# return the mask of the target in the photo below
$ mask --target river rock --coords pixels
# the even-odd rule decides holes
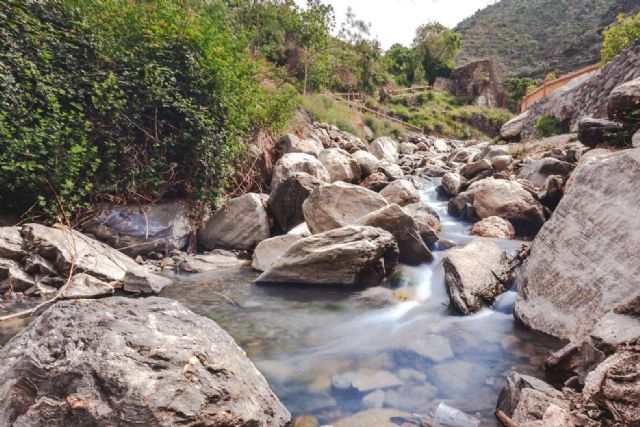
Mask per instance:
[[[363,187],[375,192],[379,192],[385,187],[389,184],[389,180],[385,174],[381,172],[377,172],[370,175],[363,180],[360,184]]]
[[[113,285],[93,277],[85,273],[81,273],[73,276],[68,283],[62,293],[62,298],[67,299],[94,298],[110,296],[114,294],[115,290]]]
[[[589,147],[593,148],[601,144],[617,145],[619,136],[624,127],[621,124],[616,122],[604,119],[598,119],[586,117],[582,119],[578,122],[578,138],[581,143]]]
[[[505,251],[494,243],[486,241],[477,240],[462,248],[450,250],[444,257],[445,283],[452,305],[461,313],[467,315],[478,311],[484,307],[492,305],[498,295],[508,290],[511,279],[511,271],[509,265],[509,259]]]
[[[363,178],[373,174],[377,172],[380,163],[379,159],[369,152],[362,150],[358,150],[351,155],[354,160],[359,164]]]
[[[303,204],[303,211],[306,222],[312,233],[319,233],[354,223],[362,216],[386,206],[387,202],[381,195],[360,186],[339,182],[322,186],[312,191],[309,197]]]
[[[514,160],[511,155],[502,155],[491,158],[491,163],[493,168],[495,172],[499,172],[506,171],[513,162]]]
[[[631,214],[640,204],[640,195],[638,177],[640,173],[640,150],[630,149],[599,157],[579,167],[573,183],[549,221],[542,229],[533,242],[531,253],[519,276],[515,315],[532,328],[560,338],[578,339],[588,335],[602,316],[637,293],[637,280],[640,275],[640,265],[637,261],[637,245],[640,240],[640,216]]]
[[[403,179],[399,179],[394,181],[393,181],[380,191],[380,196],[382,196],[390,203],[395,203],[401,206],[405,206],[409,204],[420,202],[420,196],[416,188],[409,180]]]
[[[468,179],[472,179],[477,175],[483,172],[488,171],[493,171],[493,167],[491,161],[486,159],[481,159],[475,162],[467,164],[461,169],[461,174],[464,178]]]
[[[438,233],[441,231],[441,227],[437,213],[430,207],[421,203],[414,203],[404,207],[404,210],[412,217],[416,224],[422,240],[429,246],[435,244],[439,239]]]
[[[261,241],[270,237],[270,227],[268,215],[261,196],[255,193],[250,193],[230,200],[221,208],[210,216],[203,227],[198,233],[198,242],[208,249],[220,248],[244,250],[251,250]]]
[[[282,232],[288,232],[296,226],[304,222],[304,217],[302,209],[302,205],[312,191],[321,186],[323,182],[312,176],[306,173],[301,172],[297,172],[288,177],[273,189],[268,201],[268,207],[276,224]]]
[[[352,182],[360,180],[362,174],[359,163],[347,152],[339,148],[331,148],[323,150],[319,153],[318,158],[328,172],[330,177],[330,182],[342,181],[345,182]]]
[[[62,426],[67,425],[226,425],[285,426],[290,420],[290,414],[270,389],[266,381],[229,335],[211,320],[194,314],[175,301],[162,298],[131,299],[115,297],[99,300],[79,300],[59,302],[50,308],[7,344],[0,352],[0,425]]]
[[[0,227],[0,258],[6,258],[16,260],[20,260],[26,256],[26,253],[23,249],[23,240],[20,233],[20,227]]]
[[[612,352],[618,348],[625,344],[632,344],[640,341],[640,318],[636,316],[627,314],[620,314],[613,312],[609,312],[596,324],[591,334],[591,339],[598,348],[608,352]]]
[[[474,224],[471,230],[471,234],[474,235],[484,237],[512,240],[515,236],[515,230],[512,224],[508,221],[502,218],[495,216],[484,218],[484,219]]]
[[[411,426],[415,425],[415,417],[409,413],[395,409],[384,408],[378,409],[371,409],[363,411],[337,421],[332,424],[333,427],[395,427],[407,425]]]
[[[513,417],[517,407],[520,402],[523,390],[530,389],[543,393],[553,399],[562,399],[562,393],[540,379],[530,376],[520,374],[516,372],[511,372],[507,378],[507,383],[500,393],[498,398],[497,409],[503,411],[508,417]]]
[[[405,176],[404,172],[400,166],[394,163],[391,163],[387,161],[381,161],[379,164],[378,171],[383,173],[390,181],[401,179]]]
[[[329,173],[320,161],[312,155],[300,153],[287,153],[278,160],[274,168],[271,184],[271,188],[274,189],[289,176],[296,172],[303,172],[308,174],[323,182],[330,182],[330,177]]]
[[[379,285],[394,269],[398,260],[398,247],[392,235],[387,231],[377,228],[362,226],[349,226],[329,231],[299,240],[292,246],[266,271],[258,277],[257,283],[288,283],[316,285],[338,285],[352,287],[366,287]]]
[[[0,258],[0,295],[8,290],[12,290],[14,292],[24,292],[36,284],[34,278],[23,270],[17,261],[10,259]]]
[[[291,246],[302,238],[301,236],[291,235],[282,235],[267,239],[259,243],[255,249],[253,255],[252,267],[259,271],[264,271],[271,267],[275,261],[287,251]]]
[[[399,148],[398,143],[389,137],[380,137],[371,142],[368,149],[370,153],[380,160],[385,160],[389,162],[394,163],[398,161],[399,155]]]
[[[410,155],[415,153],[418,149],[417,145],[413,143],[408,142],[404,142],[400,144],[400,153],[406,155]]]
[[[281,138],[277,145],[277,151],[282,155],[289,153],[301,153],[316,156],[324,149],[322,143],[312,138],[302,139],[292,134],[287,134]]]
[[[132,257],[155,251],[166,253],[176,249],[181,250],[187,245],[189,235],[193,228],[188,216],[189,212],[185,201],[167,201],[149,205],[126,206],[112,205],[101,205],[97,214],[85,225],[84,230],[102,241]]]
[[[72,270],[76,273],[86,273],[100,280],[107,282],[119,282],[124,285],[124,290],[128,292],[145,293],[156,293],[170,284],[170,279],[151,273],[126,255],[105,244],[62,226],[58,228],[51,228],[38,224],[28,224],[22,227],[21,234],[24,240],[24,248],[28,253],[39,255],[54,265],[59,276],[66,279]]]
[[[449,202],[448,209],[450,214],[457,217],[463,217],[471,220],[482,219],[492,216],[498,216],[511,222],[515,228],[518,234],[527,234],[537,231],[545,221],[544,210],[540,202],[536,199],[517,182],[491,178],[487,178],[472,184],[465,192],[461,193]]]
[[[515,139],[519,137],[524,128],[527,119],[529,115],[529,111],[525,111],[525,112],[515,117],[507,122],[501,127],[500,131],[500,135],[505,139]]]
[[[420,236],[419,229],[412,217],[405,212],[401,207],[394,203],[368,214],[357,220],[356,224],[361,225],[381,228],[391,233],[396,240],[399,250],[399,262],[409,265],[419,265],[431,261],[434,257]]]
[[[518,175],[518,179],[523,179],[527,180],[536,186],[540,188],[544,187],[547,178],[554,175],[562,176],[565,180],[573,169],[573,165],[567,162],[561,161],[550,157],[533,161],[524,165],[521,169]]]
[[[445,193],[451,196],[457,196],[461,191],[463,187],[466,182],[465,178],[461,175],[454,172],[450,172],[443,175],[441,183],[441,186]]]
[[[621,119],[634,114],[638,116],[640,109],[640,77],[622,84],[613,89],[608,98],[607,109],[607,114],[610,119]]]

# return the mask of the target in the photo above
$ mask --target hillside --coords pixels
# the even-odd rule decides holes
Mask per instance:
[[[495,56],[499,63],[501,71],[507,75],[516,75],[542,77],[551,72],[561,74],[597,62],[602,39],[602,29],[614,22],[617,15],[640,10],[640,2],[632,0],[503,0],[480,11],[460,23],[456,29],[462,34],[464,42],[457,62],[461,65],[476,59]]]

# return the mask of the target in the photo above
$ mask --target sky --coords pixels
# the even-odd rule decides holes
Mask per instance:
[[[462,20],[490,4],[494,4],[497,0],[322,0],[333,6],[336,12],[337,27],[339,28],[348,7],[351,6],[357,18],[372,23],[372,33],[381,43],[383,49],[388,49],[393,43],[400,43],[406,46],[410,45],[416,30],[418,26],[430,21],[437,21],[449,27],[453,27]],[[306,5],[306,0],[295,0],[301,6]]]

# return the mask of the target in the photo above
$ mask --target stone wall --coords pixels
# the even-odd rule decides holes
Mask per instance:
[[[495,61],[491,60],[482,60],[467,64],[454,70],[448,79],[440,78],[436,79],[434,86],[435,89],[447,91],[459,97],[469,97],[474,105],[485,105],[491,107],[506,107],[507,103],[507,94],[501,85],[496,66]]]

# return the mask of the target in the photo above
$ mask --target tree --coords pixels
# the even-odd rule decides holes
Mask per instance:
[[[424,73],[418,53],[413,49],[404,46],[400,44],[394,44],[389,49],[384,56],[386,70],[393,75],[398,85],[411,86],[424,78]]]
[[[436,77],[443,76],[447,76],[454,67],[454,59],[461,47],[462,41],[460,34],[436,22],[432,22],[423,25],[418,28],[413,43],[413,47],[420,56],[425,75],[429,82],[432,84]]]
[[[623,14],[619,15],[615,24],[607,28],[604,32],[604,37],[603,46],[601,52],[601,57],[603,62],[608,62],[624,50],[628,46],[640,37],[640,12],[635,15],[627,15]]]
[[[539,82],[533,78],[527,77],[509,77],[504,80],[504,84],[509,93],[509,104],[511,108],[515,109],[521,101],[523,97],[537,88]]]

